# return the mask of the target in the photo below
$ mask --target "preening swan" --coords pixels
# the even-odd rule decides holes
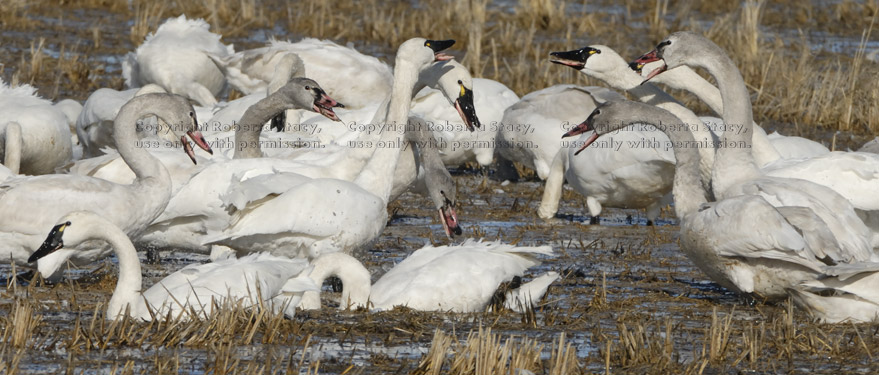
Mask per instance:
[[[10,87],[0,79],[0,161],[15,174],[36,175],[54,173],[55,169],[69,162],[72,156],[72,147],[71,136],[66,115],[47,100],[38,97],[35,88],[26,84],[15,87]]]
[[[722,95],[724,112],[724,124],[741,124],[741,130],[736,132],[725,132],[716,155],[711,181],[714,194],[720,199],[744,194],[761,196],[777,207],[802,207],[823,220],[845,252],[856,254],[871,253],[872,234],[857,215],[848,200],[829,188],[806,180],[765,176],[757,166],[750,150],[753,125],[750,98],[741,74],[723,50],[708,39],[689,32],[677,32],[657,46],[656,50],[638,60],[647,63],[663,59],[665,63],[647,76],[653,77],[667,69],[672,69],[680,65],[700,66],[706,69],[717,81]]]
[[[819,277],[827,264],[840,264],[866,261],[875,257],[869,250],[853,252],[841,246],[824,221],[806,207],[784,206],[774,207],[764,196],[753,194],[741,194],[709,203],[698,170],[699,156],[694,147],[686,147],[696,144],[691,133],[678,126],[682,121],[666,111],[646,104],[624,101],[617,101],[604,104],[595,110],[584,123],[574,128],[568,135],[575,135],[594,130],[587,140],[587,145],[602,136],[634,123],[651,124],[664,131],[675,146],[676,165],[673,190],[676,213],[681,222],[681,250],[704,272],[714,281],[733,291],[752,294],[760,298],[773,299],[787,298],[786,289]]]
[[[268,47],[264,47],[240,52],[226,56],[216,56],[208,54],[227,79],[228,84],[245,95],[265,92],[269,94],[275,91],[286,83],[291,77],[306,77],[304,63],[295,53],[281,49]]]
[[[117,226],[129,236],[136,237],[164,210],[170,197],[171,182],[167,171],[146,149],[136,146],[135,120],[147,115],[156,115],[177,130],[182,130],[205,151],[211,150],[197,130],[197,122],[192,107],[185,98],[176,95],[158,94],[148,94],[133,99],[123,106],[114,122],[114,138],[123,159],[135,173],[137,178],[129,185],[122,185],[92,177],[72,175],[51,175],[10,178],[0,184],[0,211],[8,213],[0,216],[0,258],[13,260],[23,265],[45,236],[44,230],[57,223],[58,218],[70,212],[80,210],[92,210]],[[78,250],[90,250],[73,255],[76,261],[88,260],[105,253],[106,249],[90,247],[86,244]],[[184,135],[181,139],[185,151],[193,157],[192,149]]]
[[[116,254],[119,265],[119,276],[116,287],[108,304],[105,318],[112,320],[127,313],[131,317],[146,320],[170,318],[205,318],[214,312],[214,306],[235,305],[246,308],[255,307],[265,307],[284,312],[291,317],[304,291],[318,289],[305,275],[309,269],[306,260],[295,260],[264,254],[255,254],[239,259],[230,259],[204,264],[192,264],[164,278],[143,292],[141,268],[135,248],[125,233],[113,223],[90,211],[74,211],[62,217],[59,224],[55,225],[41,246],[27,260],[32,262],[45,257],[55,257],[54,263],[60,263],[74,252],[78,245],[91,240],[106,241]]]
[[[474,312],[484,310],[501,283],[522,275],[529,268],[541,264],[538,255],[553,256],[552,249],[548,246],[530,247],[509,245],[498,242],[483,242],[470,239],[459,245],[433,247],[429,245],[417,250],[382,276],[375,284],[371,285],[369,272],[356,258],[340,253],[324,254],[314,260],[310,276],[319,286],[329,275],[337,276],[342,280],[343,288],[339,309],[352,307],[369,307],[374,310],[387,310],[397,306],[405,306],[416,310],[431,311]],[[320,309],[319,292],[310,291],[305,293],[300,304],[301,309]],[[546,290],[542,286],[558,278],[556,274],[544,277],[538,282],[541,286],[530,291],[536,292],[524,301],[538,301]],[[521,290],[523,295],[529,294],[527,290]]]
[[[222,92],[226,86],[226,80],[223,74],[207,54],[223,57],[234,53],[233,47],[224,45],[220,40],[221,36],[209,31],[209,24],[202,19],[188,20],[184,14],[176,18],[169,18],[155,32],[150,34],[135,52],[127,54],[122,63],[123,76],[128,87],[135,88],[154,83],[162,87],[168,92],[185,96],[194,100],[202,106],[211,107],[217,103],[216,96]]]

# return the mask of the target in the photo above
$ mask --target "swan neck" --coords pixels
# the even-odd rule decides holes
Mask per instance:
[[[402,147],[408,147],[404,144],[403,133],[407,128],[408,116],[412,98],[412,91],[417,81],[419,69],[412,64],[398,58],[394,73],[394,81],[386,117],[382,127],[381,136],[373,156],[355,180],[356,184],[381,198],[387,204],[392,190],[394,174]]]
[[[312,262],[313,269],[308,276],[319,286],[330,276],[338,277],[342,281],[343,289],[339,307],[343,309],[349,306],[367,306],[371,285],[370,275],[367,269],[356,259],[349,255],[342,253],[328,253],[320,256]],[[317,297],[317,306],[319,306],[319,291],[308,291],[303,294],[303,304]]]
[[[652,116],[644,116],[633,123],[643,123],[652,124],[665,133],[674,146],[674,155],[676,160],[675,175],[673,185],[673,191],[676,214],[679,219],[683,219],[688,215],[698,211],[699,207],[707,201],[707,191],[703,185],[699,170],[699,155],[697,151],[698,145],[689,129],[689,125],[669,113],[658,113]]]
[[[750,97],[741,74],[733,62],[725,53],[716,47],[708,49],[709,53],[704,59],[696,59],[710,73],[718,84],[722,99],[725,131],[717,151],[712,178],[712,183],[715,194],[719,197],[724,197],[723,193],[732,186],[740,182],[750,180],[761,176],[751,151],[752,145],[753,121]]]
[[[160,175],[164,168],[160,162],[145,149],[137,146],[136,122],[140,119],[149,115],[153,115],[164,120],[175,117],[161,105],[165,98],[153,96],[141,96],[134,98],[121,108],[114,122],[113,135],[119,154],[139,179],[143,179]],[[168,124],[173,127],[183,124]]]
[[[233,159],[258,158],[263,156],[260,143],[260,135],[264,126],[271,118],[287,109],[300,108],[299,106],[295,106],[284,102],[279,95],[270,95],[265,98],[253,104],[245,111],[237,125],[235,132],[235,143],[236,147]]]
[[[135,247],[127,236],[117,227],[107,222],[101,223],[78,223],[78,225],[88,225],[97,232],[94,237],[107,241],[114,250],[118,260],[119,268],[119,276],[116,287],[108,305],[106,318],[113,319],[119,314],[124,314],[126,307],[130,306],[130,315],[137,317],[143,311],[144,301],[141,293],[142,285],[141,267]]]
[[[22,143],[21,126],[16,122],[11,122],[6,125],[5,136],[5,143],[3,151],[4,157],[3,164],[14,174],[19,174],[20,170],[22,147]]]

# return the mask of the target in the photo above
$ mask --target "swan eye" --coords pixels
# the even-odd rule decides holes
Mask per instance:
[[[190,117],[193,117],[194,116],[194,112],[190,111],[189,114]]]
[[[457,83],[461,85],[463,85],[463,84],[462,80],[458,80]]]
[[[306,85],[305,88],[305,90],[311,90],[311,86]]]
[[[657,45],[657,50],[661,49],[671,44],[672,43],[670,40],[666,40]]]

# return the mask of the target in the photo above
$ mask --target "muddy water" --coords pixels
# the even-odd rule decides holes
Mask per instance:
[[[534,245],[551,244],[557,255],[531,271],[536,275],[553,269],[565,276],[554,285],[532,319],[512,312],[465,314],[419,313],[402,309],[379,313],[337,311],[303,312],[277,330],[260,329],[253,340],[231,346],[219,338],[212,343],[132,344],[117,340],[104,343],[75,339],[74,331],[88,331],[92,322],[103,321],[94,309],[109,298],[116,278],[112,260],[68,273],[70,281],[59,284],[9,283],[0,297],[0,332],[11,331],[13,324],[7,322],[15,299],[31,301],[42,321],[23,349],[13,348],[7,332],[0,344],[0,373],[14,368],[20,373],[101,373],[122,372],[141,373],[268,372],[303,369],[318,364],[322,373],[365,373],[412,372],[429,347],[435,329],[464,340],[468,332],[483,326],[502,336],[528,336],[543,345],[542,358],[548,359],[554,342],[564,332],[585,372],[653,373],[662,356],[654,352],[639,360],[632,359],[652,342],[668,339],[673,349],[667,356],[666,373],[698,372],[711,338],[712,317],[729,318],[729,342],[725,354],[705,363],[704,373],[874,373],[872,357],[878,350],[879,334],[875,326],[814,326],[798,311],[789,322],[787,305],[766,305],[736,296],[706,279],[678,250],[678,224],[667,211],[654,227],[646,227],[641,212],[606,209],[600,225],[590,225],[583,200],[568,190],[555,220],[545,222],[534,215],[543,189],[541,183],[530,181],[502,185],[490,178],[491,171],[458,171],[460,214],[467,237]],[[41,29],[0,29],[2,77],[9,79],[37,36],[45,37],[44,53],[56,57],[73,45],[93,43],[93,25],[102,31],[101,46],[86,56],[92,72],[88,89],[66,83],[67,76],[40,75],[35,83],[43,95],[84,100],[90,91],[105,86],[121,88],[119,57],[134,47],[127,37],[130,24],[97,20],[109,18],[106,11],[87,9],[64,14],[63,21]],[[376,279],[424,243],[443,244],[447,242],[427,200],[408,193],[389,207],[395,214],[381,238],[359,255]],[[146,286],[190,263],[207,261],[204,256],[164,251],[156,264],[148,264],[142,253]],[[225,38],[239,49],[258,46],[274,34],[285,38],[283,29],[253,31],[247,37]],[[639,327],[650,340],[634,349],[621,342],[621,323],[632,329]],[[370,53],[388,55],[382,48],[357,43]],[[0,276],[14,275],[10,266],[0,266]],[[333,292],[325,285],[325,303],[332,304]],[[49,9],[45,18],[61,19]],[[750,332],[759,331],[759,341],[750,337]],[[758,349],[748,354],[746,342]],[[665,326],[670,325],[671,338],[666,336]],[[267,337],[282,337],[271,344]]]

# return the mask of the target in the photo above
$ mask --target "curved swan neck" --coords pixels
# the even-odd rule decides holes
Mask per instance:
[[[718,115],[722,116],[724,107],[722,101],[722,97],[719,89],[705,79],[687,66],[679,66],[654,77],[653,81],[665,84],[671,87],[688,91],[695,95],[706,104]],[[761,128],[757,127],[756,123],[751,123],[754,124],[752,137],[753,155],[758,166],[767,164],[782,158],[771,143],[766,134]],[[713,164],[713,156],[711,160]]]
[[[342,253],[328,253],[320,256],[312,262],[313,269],[308,276],[319,286],[330,276],[336,276],[342,281],[343,289],[340,301],[340,308],[344,309],[350,306],[356,307],[367,305],[369,297],[371,285],[370,275],[367,269],[356,259],[349,255]],[[320,307],[319,291],[308,291],[303,294],[301,305],[316,308]]]
[[[266,95],[268,96],[276,92],[282,87],[288,83],[292,77],[306,77],[304,63],[295,53],[284,53],[284,55],[276,65],[271,81],[266,85]]]
[[[707,202],[707,192],[702,183],[699,172],[699,154],[696,149],[701,145],[696,143],[688,125],[669,112],[646,106],[643,110],[632,113],[625,121],[626,125],[641,123],[650,124],[666,134],[672,143],[676,162],[673,190],[676,214],[679,219],[683,219],[688,215],[698,211],[701,205]]]
[[[731,59],[715,44],[708,42],[702,48],[703,54],[692,59],[693,65],[699,66],[706,69],[714,78],[717,83],[722,97],[723,109],[723,118],[726,129],[723,136],[723,141],[717,151],[712,179],[712,183],[715,194],[722,197],[725,190],[739,182],[748,180],[761,176],[751,152],[753,128],[753,121],[750,97],[741,74]]]
[[[412,98],[412,90],[418,79],[419,68],[398,56],[394,72],[394,81],[386,117],[380,139],[380,145],[364,168],[354,181],[359,186],[383,199],[387,205],[393,185],[393,177],[403,144],[402,132],[407,128],[408,114]]]
[[[167,185],[168,194],[170,195],[170,175],[162,164],[144,148],[137,146],[136,121],[146,116],[153,115],[165,122],[174,129],[183,125],[169,121],[168,119],[177,118],[162,104],[170,100],[162,94],[148,94],[133,98],[122,107],[114,120],[113,135],[119,153],[125,163],[129,166],[136,176],[135,184],[143,183],[148,180],[156,179],[161,182],[156,186]]]
[[[423,172],[428,195],[437,208],[442,208],[445,204],[444,198],[447,197],[453,201],[456,199],[456,185],[440,156],[437,143],[432,132],[426,123],[414,117],[410,122],[416,127],[406,132],[406,137],[412,149],[416,167],[416,174]]]
[[[3,164],[14,174],[19,174],[21,161],[22,145],[22,141],[21,126],[16,122],[11,122],[6,125],[5,137],[4,158]]]
[[[244,112],[235,131],[235,143],[236,147],[233,158],[235,159],[254,158],[259,158],[263,156],[259,140],[264,124],[277,114],[287,109],[299,108],[298,107],[285,102],[278,96],[274,95],[270,95],[252,105]]]
[[[107,241],[113,249],[117,257],[119,266],[119,276],[116,287],[108,304],[106,318],[113,319],[119,314],[124,314],[126,307],[130,305],[130,315],[137,317],[142,313],[145,303],[141,293],[142,287],[142,281],[141,268],[135,247],[126,234],[113,224],[101,218],[95,216],[88,220],[80,220],[72,225],[88,227],[90,239],[99,239]]]

